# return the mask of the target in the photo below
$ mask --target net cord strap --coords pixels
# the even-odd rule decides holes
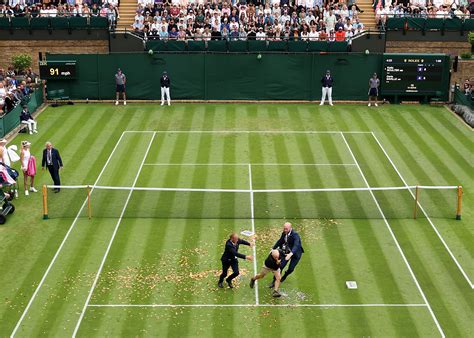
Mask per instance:
[[[289,189],[227,189],[181,188],[169,188],[147,187],[130,187],[110,186],[88,185],[63,185],[59,186],[49,185],[46,187],[52,189],[58,188],[65,189],[83,189],[92,188],[95,190],[111,190],[134,191],[152,191],[193,192],[237,193],[281,193],[290,192],[294,193],[305,192],[333,192],[356,191],[384,191],[417,189],[416,188],[422,189],[441,190],[458,189],[460,186],[412,186],[390,187],[369,187],[332,188]]]

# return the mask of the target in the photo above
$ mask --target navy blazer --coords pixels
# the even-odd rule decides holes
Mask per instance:
[[[301,239],[299,235],[296,231],[292,230],[288,236],[287,243],[288,246],[291,251],[295,257],[297,257],[301,256],[304,252],[304,250],[302,246]],[[273,249],[281,248],[285,243],[285,239],[286,235],[283,231],[280,239],[274,244]]]
[[[238,257],[238,258],[245,259],[247,256],[238,252],[239,248],[239,245],[245,245],[250,246],[250,243],[244,240],[240,239],[239,239],[235,245],[234,245],[230,239],[226,241],[225,248],[224,252],[221,258],[222,261],[225,261],[230,262],[234,260]]]
[[[51,155],[52,165],[54,169],[58,169],[63,166],[63,163],[60,155],[58,150],[54,148],[52,148],[51,151]],[[47,165],[47,149],[44,149],[43,152],[42,163],[42,167],[46,167]]]

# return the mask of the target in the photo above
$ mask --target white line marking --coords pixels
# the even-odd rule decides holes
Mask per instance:
[[[144,166],[247,166],[249,163],[145,163]],[[350,164],[338,163],[331,164],[333,163],[251,163],[252,166],[356,166],[352,163]]]
[[[418,205],[420,209],[441,241],[458,268],[468,283],[472,290],[474,289],[474,285],[465,271],[452,252],[442,236],[418,200]],[[405,187],[409,187],[407,183],[396,166],[375,134],[372,132],[371,134],[389,161],[403,183]],[[413,192],[410,189],[409,192],[415,201],[416,198]]]
[[[84,305],[77,323],[73,332],[72,337],[76,337],[78,331],[87,308],[91,298],[94,290],[96,286],[101,272],[103,268],[116,235],[127,207],[132,194],[134,190],[131,190],[128,195],[123,208],[112,235],[99,267],[92,285],[89,291],[86,301]],[[134,180],[132,186],[133,187],[135,186],[141,172],[144,163],[147,157],[152,144],[154,140],[156,134],[153,134],[151,138],[145,153],[143,159],[137,172]]]
[[[443,338],[446,337],[425,295],[411,267],[391,227],[385,216],[385,215],[378,202],[372,190],[369,191],[387,227],[400,253],[402,258],[406,265],[420,293],[437,327],[439,332]],[[354,161],[357,165],[357,167],[364,181],[368,188],[371,188],[352,150],[343,133],[340,134],[349,151]]]
[[[249,183],[250,193],[251,220],[252,230],[252,231],[255,237],[256,233],[255,229],[254,210],[254,197],[253,192],[252,177],[252,173],[251,164],[248,164]],[[256,241],[254,238],[254,244],[252,248],[253,252],[253,257],[254,277],[257,273],[257,264],[256,245]],[[256,305],[260,305],[259,304],[258,281],[256,281],[254,286],[256,302]]]
[[[427,304],[257,304],[187,304],[89,304],[88,307],[105,308],[167,308],[190,307],[201,308],[199,307],[208,308],[231,307],[312,307],[325,308],[348,307],[427,307]]]
[[[70,234],[74,228],[87,202],[87,197],[83,203],[67,232],[44,274],[39,283],[28,303],[20,318],[10,336],[13,338],[16,334],[19,328],[30,308],[32,304],[44,283],[45,280],[58,257],[62,249]],[[112,158],[121,141],[125,134],[123,132],[115,145],[107,160],[97,178],[93,187],[92,185],[91,194],[94,190],[94,187],[99,181]]]
[[[141,131],[137,130],[127,130],[123,133],[205,133],[228,134],[338,134],[342,133],[353,134],[370,134],[372,131],[305,131],[277,130],[270,131],[246,130],[209,130],[205,131],[199,130],[156,130],[158,131],[145,130]]]

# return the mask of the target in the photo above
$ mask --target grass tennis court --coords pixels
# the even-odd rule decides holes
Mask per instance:
[[[474,225],[473,218],[473,133],[445,108],[422,106],[386,106],[375,109],[352,105],[321,107],[312,105],[178,104],[165,108],[150,104],[121,106],[82,104],[48,109],[39,116],[40,134],[27,138],[33,143],[32,152],[38,156],[45,141],[50,140],[59,149],[66,165],[61,177],[64,185],[89,185],[127,188],[122,190],[94,189],[91,195],[92,220],[88,220],[84,189],[65,189],[48,197],[50,220],[42,220],[41,194],[16,200],[17,212],[0,230],[0,335],[33,336],[45,335],[68,336],[241,336],[473,336]],[[286,296],[275,300],[267,287],[269,276],[252,291],[247,284],[278,237],[285,219],[291,220],[302,238],[306,252],[295,271],[281,287]],[[232,231],[255,230],[257,263],[240,261],[241,277],[235,290],[216,288],[224,242]],[[464,186],[462,221],[455,221],[456,190],[421,191],[420,203],[426,213],[413,220],[414,190],[378,191],[329,191],[323,189],[416,186]],[[358,290],[348,290],[344,283],[350,279],[358,282]],[[176,189],[161,191],[130,190],[129,187]],[[41,184],[51,184],[48,174],[36,176]],[[251,248],[241,247],[243,253],[252,254]],[[324,191],[295,191],[303,189],[320,189]]]

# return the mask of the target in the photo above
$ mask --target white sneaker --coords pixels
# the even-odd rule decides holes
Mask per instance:
[[[371,103],[368,103],[368,107],[372,106],[371,105]]]
[[[28,133],[31,135],[34,133],[31,131]]]
[[[38,133],[38,131],[36,130],[33,131],[34,133]]]
[[[119,101],[117,101],[116,100],[115,105],[118,105],[119,103]]]
[[[333,106],[333,103],[330,103],[330,106]]]
[[[123,104],[126,105],[127,104],[125,100]]]
[[[29,191],[27,190],[25,190],[25,196],[29,196]]]
[[[375,106],[378,107],[378,104],[376,103],[375,102]]]
[[[172,103],[168,102],[168,106],[172,105],[170,104]]]
[[[18,190],[16,190],[15,193],[15,198],[18,199],[19,195],[18,194]]]
[[[323,106],[325,104],[321,102],[320,105],[321,106]]]
[[[34,187],[30,187],[30,191],[36,193],[38,192]]]
[[[164,104],[164,102],[161,102],[161,106],[165,105]]]

